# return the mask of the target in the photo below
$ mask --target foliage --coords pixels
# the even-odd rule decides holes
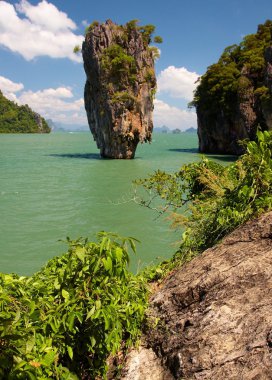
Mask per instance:
[[[5,98],[0,90],[0,133],[49,133],[51,130],[44,118],[40,118],[40,116],[33,112],[27,105],[19,106],[15,103]],[[41,123],[41,125],[38,124],[38,118]]]
[[[136,80],[136,62],[134,56],[128,55],[125,51],[119,44],[114,44],[105,49],[104,49],[101,61],[103,70],[107,73],[107,77],[111,78],[113,82],[120,83],[128,81],[130,83]]]
[[[247,88],[251,87],[255,90],[265,86],[263,72],[265,65],[264,55],[266,48],[272,44],[272,21],[268,20],[263,25],[259,25],[256,34],[252,34],[245,36],[242,42],[238,45],[233,45],[226,48],[217,63],[210,66],[207,71],[201,78],[198,86],[195,92],[194,99],[190,106],[194,105],[198,109],[206,112],[212,122],[219,110],[223,110],[226,116],[231,116],[235,110],[233,106],[237,100],[237,95],[242,93],[245,89],[245,81],[247,81]],[[254,93],[257,101],[260,97],[258,91]]]
[[[73,53],[77,54],[81,52],[81,49],[79,45],[76,45],[73,50]]]
[[[154,39],[154,43],[162,43],[163,41],[162,37],[160,36],[155,36]]]
[[[161,213],[172,210],[173,226],[182,228],[182,238],[179,249],[174,260],[181,263],[191,258],[205,249],[212,246],[228,233],[238,226],[256,215],[272,208],[272,132],[257,131],[257,141],[248,142],[246,153],[238,160],[229,166],[225,167],[204,157],[200,162],[183,165],[178,173],[170,174],[160,171],[156,172],[148,178],[138,181],[137,184],[143,186],[149,197],[140,200],[141,204],[150,208],[158,209]],[[158,198],[160,203],[155,203]]]
[[[158,60],[156,59],[160,58],[160,52],[158,48],[154,46],[149,46],[149,50],[151,53],[154,60]]]
[[[93,379],[99,376],[105,376],[107,368],[106,359],[110,353],[114,354],[121,349],[125,349],[137,339],[144,316],[147,292],[143,279],[130,274],[127,269],[129,259],[128,246],[135,252],[135,243],[133,238],[121,238],[112,234],[100,233],[98,243],[90,242],[86,239],[68,240],[69,246],[68,252],[62,256],[53,259],[39,272],[29,278],[2,274],[0,278],[1,291],[0,296],[0,379]]]

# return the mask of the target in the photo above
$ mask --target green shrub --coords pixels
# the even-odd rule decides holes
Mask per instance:
[[[272,132],[266,132],[257,131],[257,142],[252,141],[247,144],[247,151],[241,158],[234,163],[226,167],[204,158],[199,162],[184,165],[177,173],[171,174],[160,171],[156,172],[148,178],[135,182],[147,191],[148,197],[139,199],[141,204],[151,208],[160,209],[161,213],[171,211],[174,226],[182,229],[182,238],[179,249],[173,261],[183,263],[207,248],[212,246],[239,225],[263,212],[272,209]]]
[[[128,247],[135,251],[135,244],[132,238],[124,239],[112,234],[100,233],[98,243],[90,242],[86,239],[68,240],[69,250],[65,255],[53,259],[39,272],[29,278],[2,274],[0,278],[1,291],[0,296],[0,379],[93,379],[97,376],[105,376],[107,369],[106,360],[109,355],[126,348],[136,341],[143,321],[147,292],[144,281],[128,272],[127,265],[129,260]]]

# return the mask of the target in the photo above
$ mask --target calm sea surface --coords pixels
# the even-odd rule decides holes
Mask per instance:
[[[29,275],[40,269],[49,259],[66,251],[67,245],[58,239],[73,238],[87,236],[94,240],[95,233],[102,230],[115,232],[123,236],[133,236],[141,241],[137,248],[137,255],[131,258],[131,269],[135,271],[140,267],[159,258],[169,258],[175,251],[175,246],[171,244],[177,240],[178,234],[171,230],[168,222],[161,217],[156,219],[155,213],[130,201],[133,194],[132,180],[149,175],[158,168],[172,172],[179,169],[182,164],[199,159],[200,155],[197,152],[197,136],[193,134],[154,134],[152,144],[139,145],[134,160],[102,160],[90,133],[85,133],[54,133],[47,135],[0,135],[0,272],[13,272],[23,275]]]

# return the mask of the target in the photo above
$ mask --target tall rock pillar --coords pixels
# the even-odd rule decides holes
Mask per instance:
[[[150,142],[153,128],[152,114],[153,108],[153,99],[156,87],[156,81],[154,67],[154,59],[158,49],[149,46],[154,28],[151,24],[140,28],[136,21],[132,21],[123,26],[115,24],[110,19],[103,24],[95,22],[89,27],[82,49],[84,68],[87,76],[84,94],[86,112],[90,129],[102,157],[124,159],[133,159],[139,142]]]

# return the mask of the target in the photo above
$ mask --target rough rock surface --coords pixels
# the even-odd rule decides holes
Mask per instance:
[[[153,108],[153,96],[156,86],[156,80],[154,70],[154,54],[143,37],[141,31],[136,28],[129,29],[115,24],[110,19],[103,24],[94,24],[87,34],[82,49],[85,70],[87,78],[84,91],[85,105],[89,126],[102,157],[115,158],[133,158],[138,142],[150,142],[153,128],[152,114]],[[130,63],[121,62],[118,68],[119,63],[114,60],[114,53],[111,49],[117,45],[121,48],[124,54],[132,60]]]
[[[158,358],[153,350],[142,345],[138,350],[134,350],[129,353],[126,359],[126,366],[123,370],[123,374],[120,380],[174,380],[174,378],[171,374],[170,371],[163,367],[159,358]]]
[[[149,330],[145,337],[148,347],[153,349],[163,364],[171,373],[175,379],[220,380],[224,379],[239,380],[272,380],[272,211],[253,221],[249,222],[226,237],[221,244],[209,249],[169,277],[158,292],[151,298],[150,314],[159,319],[157,328]],[[150,376],[143,373],[141,379],[160,380],[159,376]]]

